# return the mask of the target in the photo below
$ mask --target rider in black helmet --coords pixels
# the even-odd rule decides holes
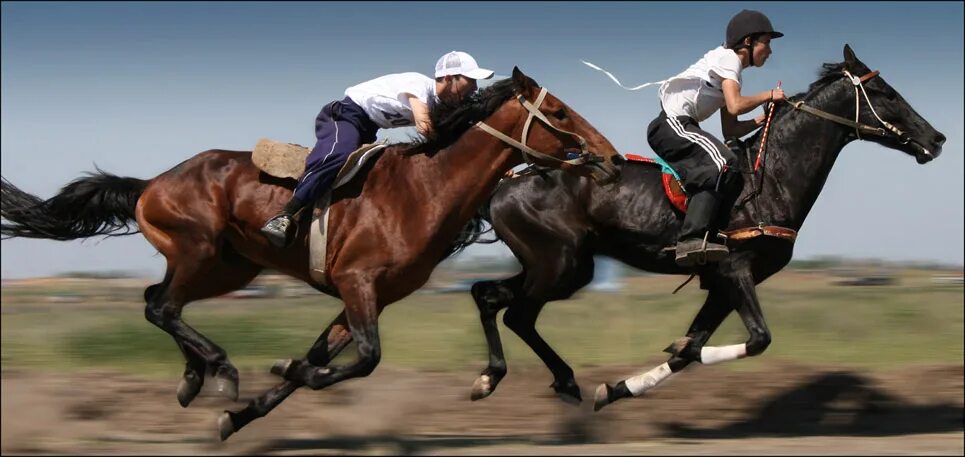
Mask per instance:
[[[659,89],[662,111],[648,126],[648,142],[655,152],[678,172],[690,197],[687,213],[680,231],[676,248],[676,262],[682,266],[716,262],[724,258],[729,252],[726,246],[716,242],[716,233],[726,222],[717,214],[724,202],[731,203],[743,186],[736,156],[725,144],[700,128],[699,124],[720,110],[722,131],[725,137],[742,137],[764,125],[765,119],[763,115],[751,120],[739,121],[736,116],[749,112],[765,103],[784,100],[784,92],[779,88],[745,96],[741,94],[741,71],[750,66],[762,67],[771,53],[770,40],[784,35],[774,30],[768,18],[758,11],[743,10],[732,18],[727,26],[724,44],[706,53],[700,60],[678,75],[664,82]]]

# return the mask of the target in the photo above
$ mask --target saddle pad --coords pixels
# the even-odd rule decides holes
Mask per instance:
[[[295,144],[278,142],[268,139],[260,139],[252,152],[252,161],[259,169],[274,177],[299,179],[303,173],[306,159],[310,151],[308,148]]]
[[[661,166],[662,170],[662,181],[665,193],[674,208],[686,214],[687,206],[687,196],[679,180],[679,175],[663,161],[634,154],[625,154],[626,160],[653,164]]]
[[[252,161],[259,169],[274,177],[299,179],[304,173],[305,162],[310,150],[297,144],[279,142],[269,139],[260,139],[252,152]],[[384,141],[372,144],[366,144],[351,153],[345,163],[339,171],[333,188],[343,184],[348,181],[371,156],[367,154],[380,150],[388,144]]]

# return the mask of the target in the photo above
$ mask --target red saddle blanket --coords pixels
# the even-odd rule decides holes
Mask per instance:
[[[687,207],[687,196],[680,183],[672,174],[664,172],[662,175],[662,181],[665,194],[673,206],[680,211],[686,213]],[[625,154],[625,158],[630,161],[649,163],[659,166],[662,166],[653,159],[634,154]]]

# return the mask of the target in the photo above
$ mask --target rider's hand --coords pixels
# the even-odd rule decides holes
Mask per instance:
[[[770,101],[775,102],[782,101],[786,99],[783,89],[778,87],[770,91],[771,96]]]
[[[766,121],[767,116],[763,114],[754,118],[755,126],[760,127],[764,125]]]

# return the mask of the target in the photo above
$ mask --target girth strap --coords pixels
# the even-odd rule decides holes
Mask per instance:
[[[761,226],[743,228],[722,232],[726,237],[728,241],[734,241],[738,242],[747,240],[761,236],[767,236],[779,238],[787,240],[793,243],[796,239],[797,235],[796,231],[792,229],[776,226],[769,226],[759,225]]]

